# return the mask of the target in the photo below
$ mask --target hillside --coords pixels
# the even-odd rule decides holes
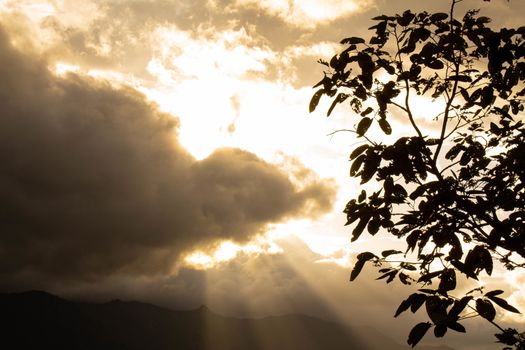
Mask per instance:
[[[68,301],[44,292],[34,291],[16,294],[0,294],[0,326],[3,331],[2,343],[10,345],[4,348],[23,349],[69,349],[73,350],[106,349],[133,350],[137,349],[162,350],[166,349],[197,350],[317,350],[325,349],[337,350],[408,349],[408,347],[393,343],[389,339],[370,330],[367,334],[357,334],[338,324],[311,317],[300,315],[277,316],[260,319],[244,319],[225,317],[215,314],[205,307],[189,311],[175,311],[144,303],[116,301],[100,304]],[[420,350],[453,350],[447,347],[432,348],[421,347]],[[359,340],[372,336],[374,341],[367,341],[368,347]]]

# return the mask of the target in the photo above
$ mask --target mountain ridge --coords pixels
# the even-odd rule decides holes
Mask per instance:
[[[177,311],[147,303],[136,301],[124,301],[117,299],[103,303],[97,303],[70,301],[46,292],[33,290],[19,293],[0,293],[0,326],[5,332],[3,343],[18,349],[60,349],[83,350],[93,349],[110,350],[136,350],[140,349],[163,350],[171,349],[190,350],[308,350],[369,350],[382,349],[397,350],[408,349],[408,346],[403,346],[372,330],[364,336],[343,325],[311,316],[301,315],[290,315],[270,316],[256,319],[228,317],[216,314],[204,305],[194,310]],[[433,347],[420,346],[417,350],[454,350],[445,346]]]

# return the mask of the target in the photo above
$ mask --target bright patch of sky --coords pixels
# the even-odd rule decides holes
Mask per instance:
[[[235,6],[240,7],[254,7],[266,12],[267,14],[281,18],[284,21],[293,26],[310,29],[322,24],[356,13],[365,9],[373,2],[366,0],[303,0],[299,1],[295,0],[235,0]]]

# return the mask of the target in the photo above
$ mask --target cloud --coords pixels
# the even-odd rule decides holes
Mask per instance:
[[[228,148],[218,150],[199,162],[178,143],[176,132],[178,121],[171,116],[160,112],[139,93],[128,87],[117,88],[108,83],[73,74],[56,77],[47,70],[45,60],[23,54],[12,47],[6,34],[2,32],[0,39],[0,74],[3,78],[0,94],[2,109],[0,117],[0,194],[2,199],[0,217],[0,273],[5,284],[18,281],[92,279],[118,274],[131,275],[169,273],[183,252],[227,239],[243,242],[263,232],[268,224],[299,216],[316,215],[329,210],[335,191],[331,183],[311,178],[299,187],[279,168],[246,151]]]
[[[251,72],[264,72],[267,68],[267,63],[274,59],[275,54],[265,46],[258,46],[256,40],[243,28],[236,30],[227,30],[218,32],[215,27],[201,28],[197,37],[190,31],[183,31],[176,27],[163,26],[158,28],[151,34],[155,41],[154,56],[156,61],[175,72],[175,78],[200,78],[204,76],[212,77],[219,75],[223,78],[243,79]]]
[[[246,8],[255,7],[273,16],[277,16],[290,25],[309,29],[314,28],[320,24],[325,24],[339,18],[347,16],[363,10],[371,5],[372,1],[366,0],[304,0],[300,1],[290,0],[264,0],[260,1],[252,0],[235,0],[234,6],[242,8]]]
[[[296,155],[300,153],[293,150],[312,143],[314,135],[326,140],[325,133],[319,131],[319,123],[331,128],[326,121],[317,120],[317,126],[307,127],[307,107],[312,88],[299,89],[291,85],[291,81],[296,81],[298,76],[295,64],[298,60],[309,61],[317,68],[316,57],[320,52],[334,51],[333,45],[326,43],[315,45],[299,45],[291,47],[281,54],[262,44],[246,29],[217,31],[206,28],[197,35],[173,26],[164,26],[154,32],[153,56],[148,65],[149,73],[156,78],[159,83],[144,90],[147,95],[159,102],[163,109],[180,116],[182,120],[180,142],[194,155],[199,158],[207,156],[217,145],[246,147],[269,159],[275,151],[284,149]],[[309,69],[315,76],[309,84],[319,79],[320,71]],[[301,124],[301,132],[292,132]],[[311,134],[305,137],[306,129],[311,130]],[[193,136],[197,134],[202,135],[198,140]],[[200,96],[199,104],[194,96]],[[300,138],[309,142],[298,142]]]
[[[228,126],[227,130],[229,134],[233,134],[236,130],[235,123],[239,117],[240,115],[240,102],[238,96],[234,95],[230,97],[230,103],[233,110],[235,114],[234,118]]]
[[[329,27],[330,17],[340,20],[348,17],[351,9],[364,7],[363,3],[357,4],[351,1],[334,0],[327,2],[312,0],[297,2],[293,6],[293,16],[281,17],[290,5],[288,1],[270,1],[264,2],[225,0],[210,1],[200,0],[196,1],[182,0],[175,2],[168,0],[143,1],[73,0],[67,2],[44,0],[37,4],[33,1],[25,0],[21,2],[10,1],[0,6],[3,21],[20,32],[30,31],[35,45],[41,46],[52,58],[83,67],[124,71],[146,80],[151,78],[145,68],[158,47],[169,43],[160,42],[159,31],[165,29],[173,41],[192,39],[190,51],[200,43],[206,45],[202,56],[193,57],[197,61],[190,66],[192,70],[198,67],[210,50],[217,51],[224,43],[238,46],[234,60],[226,60],[221,57],[217,60],[220,67],[232,72],[249,68],[258,71],[269,68],[261,66],[264,55],[284,52],[290,46],[315,44],[318,40],[317,33],[303,26],[323,24]],[[329,36],[325,35],[323,39],[337,42],[340,38],[338,34]],[[298,26],[291,26],[288,21],[306,22]],[[342,27],[337,23],[329,32]],[[278,63],[272,62],[273,67]]]
[[[393,286],[395,293],[383,286],[382,281],[376,281],[366,275],[373,270],[366,266],[362,278],[352,284],[348,282],[349,269],[330,262],[323,262],[324,256],[315,253],[304,244],[300,238],[294,236],[276,241],[279,249],[273,253],[263,252],[259,254],[240,252],[236,258],[215,264],[213,268],[197,270],[190,268],[182,268],[177,275],[167,276],[149,276],[135,277],[119,276],[103,279],[96,284],[79,282],[66,285],[53,285],[46,281],[48,289],[60,295],[75,298],[105,301],[114,298],[146,301],[176,309],[192,309],[204,304],[219,314],[241,317],[262,317],[272,315],[296,313],[311,315],[349,323],[380,324],[388,325],[392,319],[388,318],[381,321],[375,319],[383,318],[385,311],[392,314],[400,297],[410,292],[397,285]],[[355,315],[361,315],[359,321],[355,320]]]

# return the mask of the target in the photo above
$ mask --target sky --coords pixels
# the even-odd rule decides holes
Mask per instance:
[[[0,193],[2,200],[0,250],[0,289],[7,291],[42,289],[67,297],[104,301],[116,298],[141,300],[179,309],[191,309],[203,304],[224,315],[254,317],[290,313],[301,313],[375,327],[402,344],[417,318],[409,316],[394,321],[391,315],[410,290],[381,283],[366,275],[350,285],[348,277],[356,252],[401,244],[386,236],[352,243],[342,210],[345,204],[358,190],[358,182],[348,177],[348,154],[359,141],[346,133],[329,134],[353,126],[350,110],[338,107],[329,119],[325,115],[329,102],[322,100],[316,113],[307,113],[313,85],[322,77],[322,67],[315,61],[329,58],[340,49],[339,39],[349,36],[365,36],[373,16],[421,10],[447,12],[449,1],[372,0],[0,0],[0,163]],[[525,18],[524,2],[464,0],[457,11],[478,7],[499,26],[522,26]],[[471,322],[468,338],[452,336],[449,345],[467,349],[492,341],[492,330],[483,323]],[[514,305],[525,307],[525,296],[520,291],[525,275],[511,272],[490,283],[506,283]],[[433,109],[431,102],[420,99],[417,106],[423,111]]]

